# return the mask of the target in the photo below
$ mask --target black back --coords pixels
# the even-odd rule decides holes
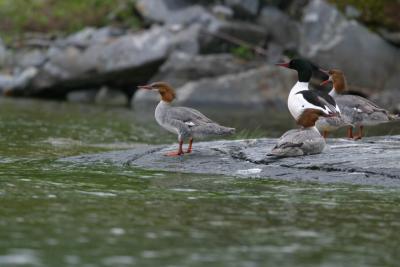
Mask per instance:
[[[322,108],[325,109],[327,105],[326,104],[327,103],[333,106],[333,107],[329,108],[333,111],[331,112],[336,112],[336,111],[331,109],[336,108],[336,103],[335,101],[330,95],[323,92],[318,91],[314,90],[304,90],[297,93],[298,94],[302,94],[303,98],[308,102],[314,105]],[[325,100],[326,102],[325,104],[324,102]]]
[[[327,102],[335,107],[337,106],[336,102],[332,96],[322,91],[314,90],[312,91],[314,92],[319,96],[326,100]]]
[[[314,91],[308,90],[302,90],[304,91],[300,91],[297,93],[295,94],[302,94],[303,98],[307,100],[306,101],[316,106],[318,106],[324,109],[325,109],[325,105],[321,101],[319,98],[318,93],[317,95]]]

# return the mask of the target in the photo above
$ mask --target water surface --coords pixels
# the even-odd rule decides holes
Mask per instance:
[[[58,158],[78,154],[129,148],[138,143],[153,143],[174,142],[175,137],[161,132],[154,122],[138,118],[129,110],[74,105],[62,103],[20,100],[0,100],[0,266],[83,266],[87,267],[110,266],[398,266],[400,241],[400,189],[345,185],[325,185],[309,183],[279,182],[272,179],[242,179],[230,177],[157,172],[98,164],[82,166],[56,162]],[[281,116],[270,118],[264,114],[250,116],[260,126],[253,131],[239,131],[239,136],[279,136]],[[245,125],[239,115],[232,118],[219,114],[221,120],[228,120],[236,126]],[[245,123],[251,125],[250,119],[245,117]],[[397,131],[395,127],[381,131]]]

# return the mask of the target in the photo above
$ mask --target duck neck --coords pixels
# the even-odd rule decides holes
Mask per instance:
[[[306,127],[302,126],[301,125],[301,129],[306,130],[311,130],[315,131],[319,133],[319,131],[317,127],[315,125],[314,123],[314,125]]]
[[[168,105],[168,106],[172,103],[170,101],[160,100],[159,104],[157,105]]]
[[[329,93],[330,96],[334,97],[338,96],[338,94],[335,88],[333,87]]]
[[[169,104],[171,103],[163,100],[161,100],[158,104],[155,110],[156,114],[162,112],[166,109],[168,109],[171,105]]]
[[[298,74],[298,78],[299,82],[304,82],[308,83],[311,79],[312,75],[312,70],[309,68],[302,68],[304,69],[299,69],[297,70]]]
[[[308,82],[304,82],[298,81],[292,88],[290,92],[290,94],[295,94],[299,92],[300,91],[308,90],[309,89],[308,87],[309,83]]]

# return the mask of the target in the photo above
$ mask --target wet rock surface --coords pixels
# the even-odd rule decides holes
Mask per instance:
[[[204,174],[214,174],[240,177],[274,179],[289,181],[302,181],[328,183],[344,183],[383,186],[400,186],[400,136],[367,137],[361,141],[354,141],[343,139],[328,139],[326,148],[321,154],[289,158],[277,158],[266,156],[275,144],[277,139],[253,139],[247,140],[203,142],[195,143],[193,153],[178,157],[167,157],[163,155],[168,151],[175,150],[177,145],[139,145],[135,149],[69,157],[58,160],[68,164],[94,164],[98,163],[165,171]]]

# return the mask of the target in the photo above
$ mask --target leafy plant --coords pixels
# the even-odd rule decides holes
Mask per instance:
[[[231,53],[237,57],[249,60],[250,58],[251,60],[254,56],[254,55],[252,51],[249,47],[243,46],[237,46],[231,49]]]
[[[80,30],[86,26],[100,27],[109,24],[118,24],[135,28],[139,28],[141,24],[134,11],[134,0],[43,0],[0,0],[0,31],[4,39],[8,39],[18,37],[25,32],[54,33],[69,33]]]

